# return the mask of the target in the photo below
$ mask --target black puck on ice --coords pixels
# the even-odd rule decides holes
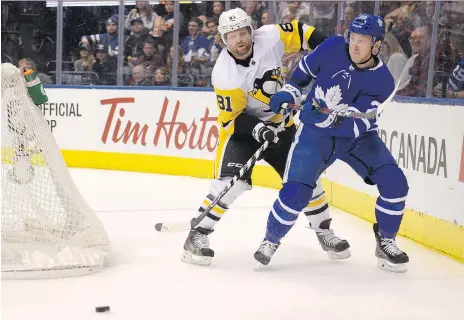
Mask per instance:
[[[110,307],[108,306],[99,306],[95,308],[95,311],[99,313],[106,312],[110,311]]]

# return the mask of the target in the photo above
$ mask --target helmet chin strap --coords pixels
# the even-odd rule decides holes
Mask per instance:
[[[374,54],[373,56],[371,51],[371,56],[367,59],[364,61],[357,63],[358,65],[362,65],[370,61],[374,56]]]
[[[369,58],[364,61],[363,61],[359,63],[356,64],[361,65],[362,65],[368,62],[372,59],[378,55],[378,53],[374,55],[372,52],[372,50],[374,47],[373,45],[371,49],[371,54]],[[380,48],[379,49],[380,51]]]

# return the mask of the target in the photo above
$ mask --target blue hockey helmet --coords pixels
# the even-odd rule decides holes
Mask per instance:
[[[374,42],[379,41],[377,40],[383,41],[385,36],[385,26],[383,18],[379,16],[368,14],[361,14],[353,20],[350,24],[348,28],[348,32],[346,36],[346,41],[349,42],[349,33],[354,33],[371,36]]]

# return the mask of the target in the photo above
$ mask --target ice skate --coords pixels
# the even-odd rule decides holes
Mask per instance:
[[[184,251],[182,259],[185,262],[202,265],[210,265],[214,256],[214,251],[209,248],[210,244],[209,242],[208,235],[212,231],[201,228],[196,228],[198,229],[191,230],[184,244]]]
[[[396,242],[394,238],[389,238],[383,237],[379,232],[379,228],[377,222],[373,227],[377,244],[375,254],[378,259],[377,267],[381,269],[392,272],[406,272],[408,269],[407,263],[409,262],[409,258],[407,254],[398,248]]]
[[[255,252],[254,257],[261,265],[261,266],[265,266],[268,265],[273,255],[280,245],[280,242],[276,244],[264,239],[260,246],[260,248]]]
[[[336,260],[337,259],[346,259],[351,256],[350,249],[349,251],[350,246],[347,241],[336,236],[330,226],[332,218],[330,218],[321,222],[319,228],[315,228],[311,226],[308,228],[315,230],[317,237],[322,248],[326,252],[330,259]]]

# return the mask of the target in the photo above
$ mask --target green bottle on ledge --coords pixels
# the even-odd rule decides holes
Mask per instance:
[[[33,101],[35,105],[40,105],[48,101],[48,97],[45,92],[42,84],[40,80],[37,76],[37,74],[34,70],[30,68],[26,68],[24,72],[24,75],[28,92]]]

